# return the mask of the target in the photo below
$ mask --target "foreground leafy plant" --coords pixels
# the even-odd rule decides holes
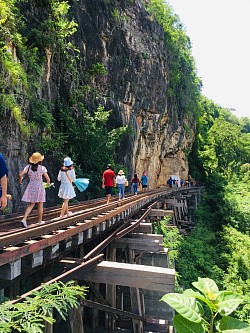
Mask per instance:
[[[216,284],[212,279],[206,278],[198,278],[198,282],[192,282],[193,286],[200,291],[194,291],[190,289],[185,290],[183,294],[171,293],[164,295],[161,300],[173,307],[178,313],[174,318],[174,327],[178,333],[200,333],[207,332],[211,333],[215,332],[228,333],[250,333],[250,325],[229,316],[243,301],[239,296],[230,291],[219,291],[219,290]],[[201,302],[205,303],[208,312],[204,310]]]
[[[87,288],[83,286],[76,286],[73,280],[64,284],[61,282],[57,282],[50,285],[43,285],[43,287],[40,291],[36,291],[32,293],[21,302],[13,304],[10,300],[0,304],[0,332],[4,332],[6,333],[15,331],[27,333],[44,333],[44,321],[51,324],[55,321],[53,317],[53,309],[57,310],[63,320],[66,320],[67,314],[69,309],[78,307],[80,303],[80,299],[85,299]]]

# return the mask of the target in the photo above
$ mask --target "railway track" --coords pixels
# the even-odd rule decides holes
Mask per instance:
[[[78,203],[69,207],[73,214],[68,217],[59,219],[61,207],[52,207],[45,210],[44,215],[45,224],[37,224],[37,219],[35,213],[28,219],[28,228],[23,228],[20,221],[22,217],[17,214],[0,219],[0,276],[2,287],[8,292],[8,287],[29,279],[34,275],[38,279],[32,284],[35,288],[31,290],[26,288],[26,293],[18,297],[18,293],[11,295],[13,304],[20,302],[32,292],[40,290],[44,283],[42,279],[46,278],[45,284],[49,284],[59,281],[66,282],[70,280],[77,280],[88,281],[92,295],[83,305],[107,313],[109,317],[116,321],[119,327],[125,328],[129,321],[122,323],[122,316],[134,322],[141,321],[152,331],[166,331],[166,327],[150,317],[137,316],[137,310],[127,311],[108,304],[105,297],[110,300],[116,297],[123,303],[124,287],[130,287],[130,297],[135,297],[136,303],[142,314],[146,307],[151,312],[152,294],[156,289],[157,293],[154,297],[158,299],[158,292],[166,289],[172,292],[174,285],[174,272],[170,269],[162,266],[153,268],[145,262],[136,262],[142,253],[149,251],[149,253],[158,253],[164,257],[162,240],[152,235],[152,226],[145,222],[153,221],[154,216],[165,216],[164,212],[173,212],[177,218],[183,211],[183,198],[192,196],[192,189],[178,188],[161,188],[134,196],[128,196],[125,200],[119,201],[114,196],[108,206],[105,199],[99,199]],[[120,289],[113,288],[105,289],[109,293],[104,295],[95,289],[94,284],[90,281],[112,285],[121,285]],[[140,288],[150,291],[150,300],[143,296],[143,307],[137,292]],[[124,250],[124,257],[121,262],[121,251],[116,255],[116,248]],[[98,272],[98,280],[94,278]],[[148,276],[143,277],[146,271]],[[137,275],[143,274],[140,279]],[[168,208],[168,204],[174,205]],[[134,249],[141,252],[136,253]],[[164,278],[160,275],[164,273]],[[149,278],[152,282],[148,283]]]
[[[20,216],[16,216],[4,222],[2,227],[9,231],[1,232],[0,237],[0,266],[40,250],[69,238],[71,238],[89,229],[100,227],[101,223],[106,221],[110,221],[120,214],[124,217],[135,214],[134,207],[140,207],[140,203],[150,202],[152,198],[172,191],[168,189],[159,189],[134,196],[130,196],[124,200],[120,201],[114,199],[111,203],[107,205],[104,200],[99,200],[85,203],[81,203],[70,207],[72,214],[68,217],[61,219],[58,216],[58,208],[45,211],[45,224],[40,224],[32,223],[35,217],[31,217],[28,228],[11,228],[10,223],[15,224],[20,223]]]
[[[0,235],[5,232],[18,228],[23,228],[23,226],[21,222],[22,217],[23,219],[23,214],[13,214],[9,215],[4,215],[0,216]],[[106,201],[105,199],[94,199],[89,201],[83,202],[79,202],[75,204],[70,205],[70,211],[74,213],[78,211],[80,211],[101,205],[104,205]],[[45,221],[49,221],[56,218],[60,215],[61,207],[62,206],[53,206],[55,207],[46,208],[44,209],[43,220]],[[27,222],[28,226],[32,225],[37,222],[37,215],[36,211],[33,211],[30,215]],[[117,200],[113,197],[111,202],[113,202]]]

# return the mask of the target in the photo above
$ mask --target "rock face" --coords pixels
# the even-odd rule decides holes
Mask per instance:
[[[79,24],[79,27],[75,42],[83,52],[82,56],[87,63],[89,57],[103,63],[107,68],[108,73],[104,81],[99,83],[102,87],[103,95],[109,96],[108,100],[103,99],[102,103],[113,109],[114,116],[118,122],[132,127],[134,133],[117,154],[118,161],[126,165],[131,177],[136,171],[140,176],[144,170],[148,171],[150,187],[154,188],[165,183],[169,175],[173,174],[185,179],[188,174],[188,163],[184,152],[189,150],[192,144],[194,136],[195,124],[193,120],[188,118],[182,110],[178,110],[173,103],[169,103],[167,96],[168,80],[168,51],[166,47],[164,33],[161,26],[152,20],[139,0],[128,6],[116,3],[115,8],[107,2],[93,1],[81,1],[74,5],[75,16]],[[188,134],[184,128],[189,128]]]
[[[190,150],[194,139],[195,125],[195,120],[176,107],[175,101],[167,96],[169,77],[168,51],[166,46],[164,32],[161,26],[152,20],[141,1],[80,0],[70,2],[72,14],[78,25],[77,31],[72,37],[76,46],[80,50],[79,57],[80,76],[84,74],[85,69],[98,62],[104,64],[107,70],[107,74],[92,83],[99,92],[98,97],[92,98],[86,97],[85,106],[90,107],[95,107],[100,104],[113,111],[111,119],[112,126],[129,125],[132,129],[132,134],[126,141],[121,144],[116,156],[117,162],[126,166],[129,172],[129,179],[136,172],[140,177],[145,169],[149,176],[149,187],[154,188],[166,183],[167,178],[173,174],[186,179],[188,175],[188,163],[185,153]],[[27,150],[31,143],[25,142],[16,129],[5,128],[1,127],[1,136],[6,137],[6,141],[2,144],[1,149],[7,160],[10,171],[10,188],[14,197],[20,197],[20,190],[16,182],[18,173],[26,163],[28,155]],[[44,50],[46,61],[44,68],[40,97],[50,102],[53,110],[57,98],[69,89],[69,83],[64,81],[64,77],[61,77],[52,53],[48,50]],[[34,19],[33,26],[39,19],[39,11],[46,11],[46,7],[38,8],[40,1],[30,1],[23,9],[24,13],[30,22]],[[18,210],[20,202],[14,202],[14,210]]]
[[[116,2],[115,7],[111,5],[111,1],[102,2],[98,0],[88,1],[81,0],[74,5],[75,16],[79,24],[78,32],[75,41],[78,46],[83,52],[82,56],[88,64],[89,57],[105,64],[108,73],[103,82],[97,83],[102,86],[103,95],[110,96],[107,100],[103,98],[102,103],[113,109],[114,116],[118,122],[133,127],[133,134],[117,154],[117,160],[127,166],[131,177],[136,172],[139,176],[146,170],[149,176],[149,184],[152,189],[165,183],[169,175],[175,175],[185,179],[188,175],[188,163],[184,152],[189,151],[194,138],[195,124],[194,120],[189,118],[182,110],[178,110],[173,101],[167,98],[168,80],[168,52],[162,27],[150,18],[141,1],[132,1]]]

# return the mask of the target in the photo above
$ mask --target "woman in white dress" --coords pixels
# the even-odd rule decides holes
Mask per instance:
[[[74,198],[76,195],[74,188],[72,184],[76,179],[76,177],[73,165],[73,161],[68,157],[66,157],[65,159],[64,157],[64,161],[63,165],[60,170],[57,179],[62,182],[61,183],[58,194],[58,196],[64,200],[62,206],[61,212],[60,214],[60,218],[71,215],[68,209],[68,204],[70,199]]]

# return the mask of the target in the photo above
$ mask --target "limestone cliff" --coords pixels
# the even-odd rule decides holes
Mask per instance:
[[[168,71],[168,50],[166,46],[164,32],[161,26],[154,21],[144,8],[142,1],[116,1],[114,6],[97,1],[82,1],[74,5],[75,15],[79,24],[76,42],[81,49],[83,58],[88,62],[90,56],[102,62],[107,66],[108,73],[104,82],[100,83],[105,95],[112,97],[107,101],[101,101],[113,109],[116,116],[122,123],[131,125],[135,131],[135,135],[131,138],[129,143],[125,146],[125,151],[118,152],[119,160],[127,166],[131,176],[136,171],[140,176],[145,169],[148,173],[150,178],[150,184],[152,188],[166,183],[167,177],[172,174],[185,178],[188,174],[188,163],[185,154],[190,148],[194,139],[195,123],[192,117],[191,120],[184,111],[177,108],[174,104],[170,105],[167,95],[168,82],[169,78]],[[116,9],[117,16],[113,16]]]
[[[76,33],[71,37],[79,51],[79,70],[83,72],[94,63],[99,62],[105,65],[107,72],[105,76],[96,80],[94,84],[100,93],[95,99],[86,96],[85,104],[90,107],[100,104],[113,111],[111,121],[113,126],[120,125],[130,125],[133,129],[133,133],[127,141],[121,144],[116,156],[117,162],[124,164],[129,171],[130,178],[136,171],[140,176],[145,169],[150,177],[150,189],[165,184],[168,177],[173,174],[185,179],[188,175],[188,162],[185,153],[189,151],[193,143],[196,123],[193,117],[185,113],[172,99],[166,96],[169,83],[169,57],[163,29],[148,13],[142,1],[80,0],[70,2],[72,14],[78,25]],[[32,146],[32,142],[25,142],[16,128],[7,126],[7,130],[1,125],[1,136],[7,138],[2,146],[2,150],[7,159],[9,165],[11,190],[16,197],[20,196],[20,191],[14,181],[17,177],[18,172],[27,160],[27,147]],[[66,99],[69,88],[69,81],[62,77],[55,61],[55,55],[47,48],[44,52],[46,59],[41,77],[42,87],[40,91],[40,97],[50,102],[52,109],[60,95]],[[36,25],[46,11],[46,3],[34,0],[22,5],[21,9],[30,25]],[[18,201],[14,206],[18,207]],[[72,83],[74,77],[72,72]]]

